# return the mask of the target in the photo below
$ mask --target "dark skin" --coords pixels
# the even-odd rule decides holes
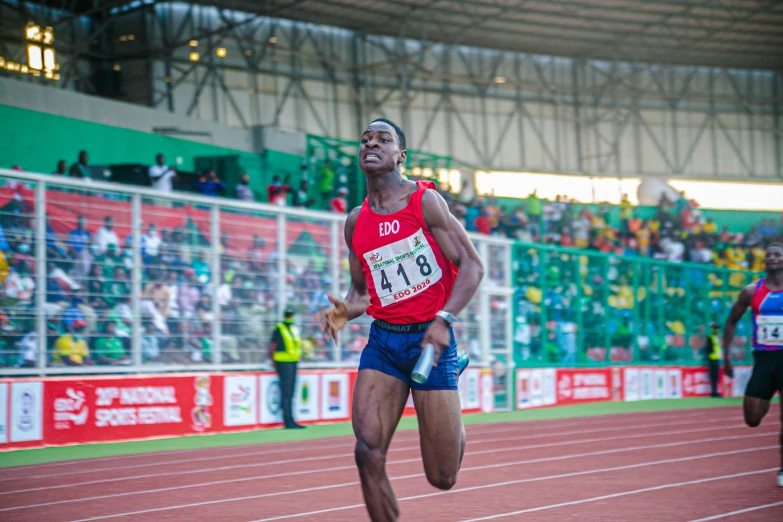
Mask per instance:
[[[737,325],[750,305],[757,286],[752,284],[743,288],[731,310],[725,326],[723,337],[723,345],[725,350],[732,346]],[[783,249],[779,246],[771,246],[766,249],[765,257],[766,285],[770,291],[775,292],[783,290]],[[743,400],[743,410],[745,422],[751,427],[758,427],[770,408],[770,401],[756,397],[751,397],[746,395]],[[733,369],[729,358],[727,355],[724,365],[725,372],[729,377],[733,377]],[[781,455],[781,469],[783,469],[783,413],[781,419],[782,426],[780,435]]]
[[[352,421],[357,441],[355,453],[365,501],[371,520],[385,522],[399,519],[399,507],[385,470],[386,455],[395,429],[403,411],[410,389],[404,381],[378,371],[365,369],[359,372],[354,393]],[[431,485],[444,490],[454,486],[464,452],[465,438],[457,390],[413,390],[413,396],[419,422],[421,451],[426,475]],[[406,151],[401,150],[394,129],[386,123],[374,122],[368,126],[361,139],[359,164],[367,179],[368,200],[372,210],[380,214],[390,214],[406,207],[411,196],[417,189],[416,184],[402,177],[400,170],[406,159]],[[444,255],[460,269],[450,297],[443,309],[456,317],[473,297],[484,274],[483,264],[464,229],[449,212],[446,202],[435,191],[427,191],[422,200],[423,218]],[[370,303],[367,283],[358,255],[353,251],[352,240],[360,208],[356,208],[348,215],[345,226],[345,239],[349,249],[351,284],[344,302],[329,295],[334,307],[325,313],[325,329],[336,341],[338,333],[351,320],[363,315]],[[422,347],[429,343],[434,345],[436,367],[442,351],[450,345],[451,332],[446,322],[437,316],[423,336]]]

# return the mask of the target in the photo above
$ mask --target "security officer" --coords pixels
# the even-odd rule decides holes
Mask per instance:
[[[273,361],[278,375],[281,394],[281,405],[285,427],[291,429],[300,429],[305,427],[294,422],[292,411],[293,397],[295,388],[297,365],[301,357],[302,349],[301,338],[297,329],[294,325],[294,311],[290,308],[285,308],[283,321],[277,325],[274,330],[270,344],[270,356]]]
[[[716,323],[711,323],[711,335],[707,336],[705,351],[706,351],[709,374],[711,385],[711,396],[717,398],[722,397],[718,391],[719,371],[721,366],[722,354],[721,342],[719,338],[719,325]]]

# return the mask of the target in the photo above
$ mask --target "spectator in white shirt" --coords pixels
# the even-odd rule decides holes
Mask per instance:
[[[164,164],[165,159],[162,153],[156,156],[156,165],[149,167],[148,174],[152,183],[152,187],[157,190],[168,193],[171,192],[173,187],[172,180],[176,178],[176,171]]]
[[[150,224],[147,233],[142,236],[142,251],[145,257],[151,258],[158,257],[162,240],[160,235],[158,233],[155,224]]]
[[[120,246],[119,237],[113,229],[113,219],[111,216],[107,216],[104,220],[104,226],[97,230],[95,237],[96,255],[103,255],[108,249],[109,244],[114,244],[119,254]]]
[[[24,302],[30,302],[32,298],[35,287],[35,282],[30,276],[30,271],[28,263],[22,263],[17,270],[12,269],[4,283],[4,288],[6,297]]]

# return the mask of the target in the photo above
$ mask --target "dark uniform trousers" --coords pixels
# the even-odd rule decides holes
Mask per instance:
[[[293,409],[293,397],[295,389],[295,385],[298,362],[281,362],[275,361],[274,363],[279,379],[281,395],[281,406],[284,424],[289,426],[294,424]]]

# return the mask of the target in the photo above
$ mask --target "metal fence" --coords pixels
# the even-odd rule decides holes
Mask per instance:
[[[722,326],[740,290],[760,276],[752,272],[728,270],[709,265],[665,262],[647,258],[621,257],[593,252],[540,245],[517,243],[514,248],[515,289],[514,304],[514,358],[517,366],[580,365],[677,363],[682,364],[704,364],[705,336],[710,334],[710,323],[715,322]],[[733,362],[746,362],[750,360],[751,325],[748,316],[738,324],[735,341],[729,352]]]
[[[342,215],[175,193],[166,194],[131,186],[0,170],[0,297],[0,375],[27,375],[257,369],[270,367],[268,342],[287,305],[297,310],[297,325],[303,337],[303,367],[356,367],[372,321],[366,315],[349,324],[336,344],[323,336],[317,314],[329,306],[327,294],[344,296],[350,283]],[[511,241],[474,235],[473,240],[491,270],[454,330],[459,344],[470,352],[475,365],[496,367],[500,397],[508,391],[508,366],[511,362],[512,306]]]

